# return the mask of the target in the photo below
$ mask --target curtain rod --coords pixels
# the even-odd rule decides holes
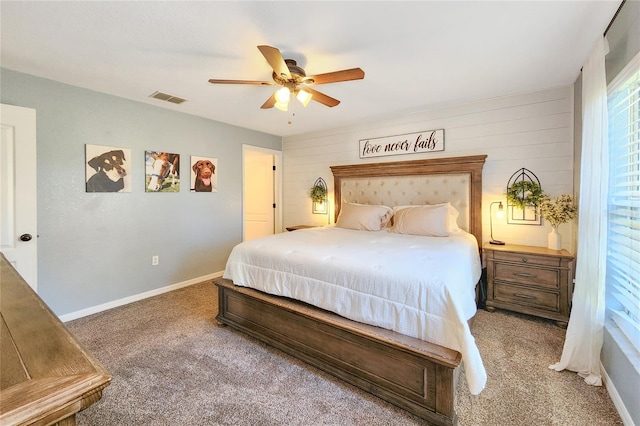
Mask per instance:
[[[622,1],[616,12],[609,23],[603,34],[603,36],[606,36],[609,30],[616,19],[619,13],[623,6],[626,2],[626,0],[622,0]]]
[[[618,8],[610,21],[603,34],[603,37],[606,37],[607,34],[612,25],[616,19],[619,13],[626,2],[626,0],[622,0]],[[581,66],[580,71],[582,74],[583,68]]]

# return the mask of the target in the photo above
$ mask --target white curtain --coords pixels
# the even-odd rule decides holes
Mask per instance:
[[[578,213],[578,243],[575,280],[572,309],[560,362],[549,367],[558,371],[566,369],[576,372],[592,385],[601,386],[600,355],[603,338],[603,327],[605,312],[605,290],[607,223],[608,151],[607,91],[605,72],[605,55],[608,49],[606,39],[602,36],[583,68],[582,73],[583,84],[582,93],[582,148],[580,186]]]

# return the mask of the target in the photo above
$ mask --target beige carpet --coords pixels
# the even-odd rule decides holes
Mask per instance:
[[[103,399],[78,415],[78,425],[416,425],[424,423],[420,419],[283,353],[229,328],[216,326],[217,300],[214,284],[206,282],[67,323],[68,327],[113,375],[112,384],[104,390]],[[559,360],[565,331],[548,321],[502,311],[491,313],[479,311],[473,328],[488,374],[487,388],[478,396],[469,395],[463,375],[459,386],[456,407],[459,425],[615,425],[622,423],[605,389],[586,385],[575,373],[549,371],[548,365]]]

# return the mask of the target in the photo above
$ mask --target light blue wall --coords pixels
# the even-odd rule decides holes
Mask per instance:
[[[38,293],[57,315],[62,315],[93,307],[223,270],[230,249],[242,239],[242,143],[281,151],[282,138],[40,78],[1,68],[0,81],[0,99],[2,103],[33,108],[37,110]],[[85,144],[131,148],[131,163],[132,193],[85,193]],[[144,187],[144,150],[168,151],[181,154],[183,185],[179,193],[146,193]],[[190,155],[218,158],[218,193],[190,193],[186,180]],[[159,266],[150,266],[153,254],[161,257]]]

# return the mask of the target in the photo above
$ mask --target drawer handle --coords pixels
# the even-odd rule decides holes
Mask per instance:
[[[513,293],[513,296],[525,299],[534,300],[537,298],[534,296],[521,294],[515,293]]]
[[[528,259],[526,258],[522,258],[522,262],[525,263],[529,262],[528,261]]]
[[[515,272],[513,274],[517,276],[529,278],[535,278],[538,276],[534,274],[521,273]]]

